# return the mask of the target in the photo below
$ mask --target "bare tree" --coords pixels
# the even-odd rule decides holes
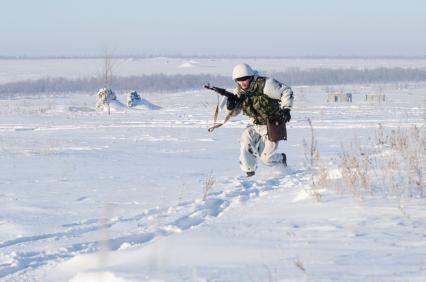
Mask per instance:
[[[102,80],[103,86],[107,91],[107,95],[106,100],[107,98],[107,103],[108,115],[110,115],[110,98],[109,91],[108,91],[111,87],[113,74],[112,72],[112,68],[113,68],[111,59],[112,57],[110,53],[106,51],[105,54],[104,58],[104,62],[102,76]]]

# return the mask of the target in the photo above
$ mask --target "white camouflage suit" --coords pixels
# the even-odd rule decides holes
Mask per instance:
[[[278,148],[278,142],[273,142],[268,139],[267,132],[267,126],[254,124],[254,120],[250,118],[250,123],[243,132],[240,141],[240,167],[243,172],[254,172],[257,168],[257,159],[259,158],[266,166],[272,166],[283,163],[283,155],[276,152]],[[278,100],[281,108],[291,109],[293,102],[293,93],[290,87],[272,78],[266,78],[263,93],[271,98]],[[241,107],[237,107],[232,112],[232,116],[238,115],[241,111]],[[238,95],[237,87],[234,91],[234,95]],[[257,80],[257,75],[255,75],[253,80]]]

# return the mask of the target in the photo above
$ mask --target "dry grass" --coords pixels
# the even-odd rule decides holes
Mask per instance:
[[[424,124],[420,126],[416,125],[393,128],[386,128],[380,123],[369,142],[360,143],[355,140],[349,144],[342,147],[341,152],[334,160],[340,177],[331,181],[332,165],[325,166],[321,159],[311,120],[308,119],[311,135],[308,141],[304,140],[304,147],[305,151],[304,162],[306,173],[310,178],[311,189],[307,192],[314,197],[317,201],[321,201],[323,191],[335,186],[342,192],[350,192],[355,199],[361,200],[368,196],[376,196],[400,199],[425,197],[426,187],[425,179],[426,161],[426,112],[425,110]]]
[[[211,191],[216,181],[212,173],[210,173],[204,178],[202,182],[203,192],[203,196],[202,200],[205,201],[207,198],[209,191]]]
[[[5,100],[1,101],[0,114],[5,115],[22,115],[41,114],[45,114],[55,109],[56,105],[56,100],[50,97],[46,99],[34,99],[10,100],[12,101]]]
[[[322,197],[320,190],[327,186],[328,182],[329,175],[328,170],[323,164],[321,160],[317,142],[311,120],[309,118],[308,121],[310,128],[311,137],[308,143],[304,138],[304,152],[305,150],[304,163],[306,172],[310,177],[311,189],[307,191],[316,201],[321,201]]]
[[[424,197],[425,183],[424,179],[426,160],[426,125],[421,128],[415,126],[386,130],[380,123],[375,132],[375,139],[372,144],[366,144],[362,146],[352,143],[349,148],[343,148],[341,153],[338,157],[338,168],[341,173],[344,187],[352,193],[355,198],[360,199],[367,195],[378,195],[386,197]]]
[[[306,273],[306,270],[303,264],[299,259],[295,259],[294,262],[295,266],[301,270],[302,272]]]

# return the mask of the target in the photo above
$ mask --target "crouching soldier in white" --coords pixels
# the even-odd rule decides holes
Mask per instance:
[[[234,67],[232,77],[237,84],[233,93],[239,97],[238,101],[234,101],[228,100],[226,105],[228,110],[231,111],[233,116],[239,114],[241,111],[250,118],[250,123],[243,133],[240,142],[240,167],[249,177],[254,175],[257,167],[257,157],[267,166],[279,165],[287,166],[285,153],[277,153],[278,141],[272,141],[268,139],[267,124],[267,119],[273,117],[285,123],[291,120],[290,110],[293,102],[293,93],[291,88],[281,83],[274,79],[260,76],[248,64],[239,64]]]

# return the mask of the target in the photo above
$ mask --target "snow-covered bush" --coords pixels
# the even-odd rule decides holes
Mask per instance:
[[[97,92],[96,99],[96,110],[98,111],[102,111],[108,106],[109,102],[113,100],[117,100],[116,94],[110,89],[102,88]]]

